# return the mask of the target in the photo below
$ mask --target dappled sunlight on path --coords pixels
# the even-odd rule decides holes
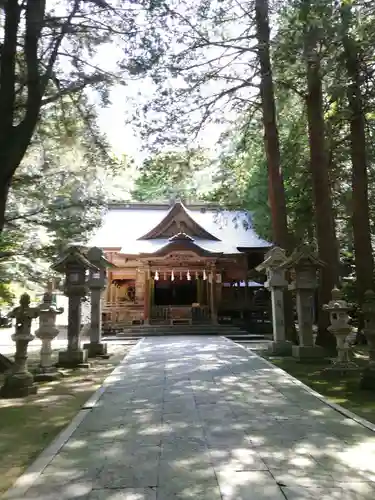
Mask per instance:
[[[261,358],[225,339],[216,337],[148,338],[140,343],[106,382],[107,388],[98,402],[22,498],[45,500],[61,499],[98,500],[165,500],[174,499],[217,500],[309,499],[372,500],[375,496],[375,433],[342,415],[295,383],[293,378],[268,364]]]

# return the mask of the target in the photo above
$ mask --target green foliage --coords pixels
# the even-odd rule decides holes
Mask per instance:
[[[259,132],[262,128],[262,119],[260,111],[253,116],[252,121],[244,126],[239,127],[239,132],[233,134],[233,144],[232,149],[222,155],[218,174],[216,180],[219,186],[211,193],[211,197],[225,205],[245,208],[252,213],[254,226],[259,234],[267,240],[272,241],[271,218],[268,200],[268,173],[263,141],[263,137]],[[289,217],[288,223],[295,242],[305,241],[312,242],[314,233],[311,182],[308,166],[308,144],[304,132],[306,125],[303,108],[297,98],[287,95],[281,90],[278,101],[279,129],[282,166]]]
[[[182,199],[188,201],[196,201],[199,197],[209,185],[209,173],[210,163],[203,150],[197,149],[184,152],[180,151],[170,151],[164,152],[146,159],[139,169],[132,196],[136,201],[169,201],[173,199]]]
[[[196,134],[209,134],[208,122],[219,126],[224,132],[217,146],[219,159],[211,192],[205,196],[231,207],[242,207],[252,211],[255,227],[262,236],[271,240],[270,211],[268,201],[267,159],[264,151],[262,118],[259,109],[259,72],[256,53],[254,1],[222,0],[218,2],[184,0],[180,2],[168,0],[158,3],[148,14],[163,35],[164,46],[157,63],[151,66],[143,65],[142,71],[152,77],[158,89],[139,115],[145,137],[157,148],[166,143],[188,143],[196,138]],[[348,277],[346,288],[355,282],[355,277],[345,255],[353,255],[352,204],[352,145],[350,141],[350,116],[348,102],[348,81],[343,40],[347,33],[358,54],[361,90],[363,95],[366,130],[371,228],[375,222],[375,88],[373,84],[375,52],[375,11],[371,2],[360,0],[334,2],[301,0],[270,0],[271,45],[272,65],[275,87],[282,170],[284,179],[289,227],[296,244],[302,241],[317,243],[310,167],[309,134],[306,113],[306,61],[316,61],[320,66],[323,83],[324,130],[336,231],[342,255],[343,275]],[[141,50],[136,57],[142,60],[143,55]]]
[[[88,134],[97,139],[98,133],[93,118],[92,103],[102,107],[109,103],[109,92],[113,84],[125,84],[133,75],[130,54],[141,46],[151,50],[150,35],[154,30],[142,21],[149,8],[149,1],[123,2],[116,0],[67,0],[61,1],[29,0],[5,2],[1,5],[0,30],[0,72],[1,76],[0,95],[0,149],[1,153],[0,170],[0,233],[4,227],[6,206],[10,184],[23,161],[23,171],[21,175],[25,175],[24,157],[32,141],[35,148],[35,135],[43,133],[48,136],[48,125],[42,123],[48,121],[51,110],[60,116],[54,120],[55,125],[66,128],[64,136],[66,141],[83,133],[83,140],[87,139]],[[38,180],[33,173],[30,179],[29,185]],[[86,148],[85,156],[90,157],[90,150]],[[48,168],[48,162],[43,162],[45,172]],[[76,123],[77,117],[79,122],[84,122],[86,127]],[[60,192],[60,197],[66,198],[66,193]]]
[[[204,0],[164,0],[157,3],[148,13],[149,24],[158,32],[150,49],[143,47],[132,55],[134,67],[138,69],[139,74],[148,76],[155,85],[156,90],[145,106],[140,109],[134,119],[139,126],[148,145],[157,150],[161,144],[171,147],[181,144],[186,145],[207,133],[204,125],[225,126],[234,122],[253,104],[259,104],[257,75],[258,67],[255,55],[253,1],[224,0],[219,2]],[[153,57],[156,51],[158,57]]]
[[[102,210],[111,199],[111,188],[114,184],[121,167],[125,166],[107,155],[105,139],[96,131],[95,136],[87,128],[89,112],[82,121],[74,104],[67,100],[63,105],[52,105],[43,111],[42,119],[22,164],[13,180],[7,206],[5,230],[1,233],[0,248],[0,272],[4,287],[0,292],[5,296],[8,292],[10,283],[18,282],[26,286],[32,283],[44,283],[50,273],[50,265],[65,246],[72,242],[85,243],[91,233],[100,223]],[[95,125],[95,115],[90,110],[90,120],[93,128]]]

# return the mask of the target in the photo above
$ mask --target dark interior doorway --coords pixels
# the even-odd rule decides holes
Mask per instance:
[[[190,306],[197,301],[197,287],[196,280],[180,280],[176,279],[175,281],[163,280],[155,281],[154,304],[158,306],[169,305],[183,306],[188,305]]]

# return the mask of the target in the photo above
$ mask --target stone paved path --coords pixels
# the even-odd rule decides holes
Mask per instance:
[[[375,500],[375,434],[332,409],[293,382],[292,378],[272,368],[257,356],[222,338],[206,337],[159,338],[145,339],[119,369],[97,405],[88,415],[23,498],[45,500],[168,500],[172,499],[219,500],[302,500],[306,499],[325,500]]]

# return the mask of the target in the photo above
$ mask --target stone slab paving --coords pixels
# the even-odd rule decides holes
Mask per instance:
[[[228,340],[217,337],[160,337],[146,339],[125,361],[96,405],[22,498],[28,500],[78,499],[83,500],[169,500],[173,499],[218,500],[371,500],[375,499],[375,436],[373,432],[339,413],[295,383],[293,378],[271,367],[253,352],[245,350]]]

